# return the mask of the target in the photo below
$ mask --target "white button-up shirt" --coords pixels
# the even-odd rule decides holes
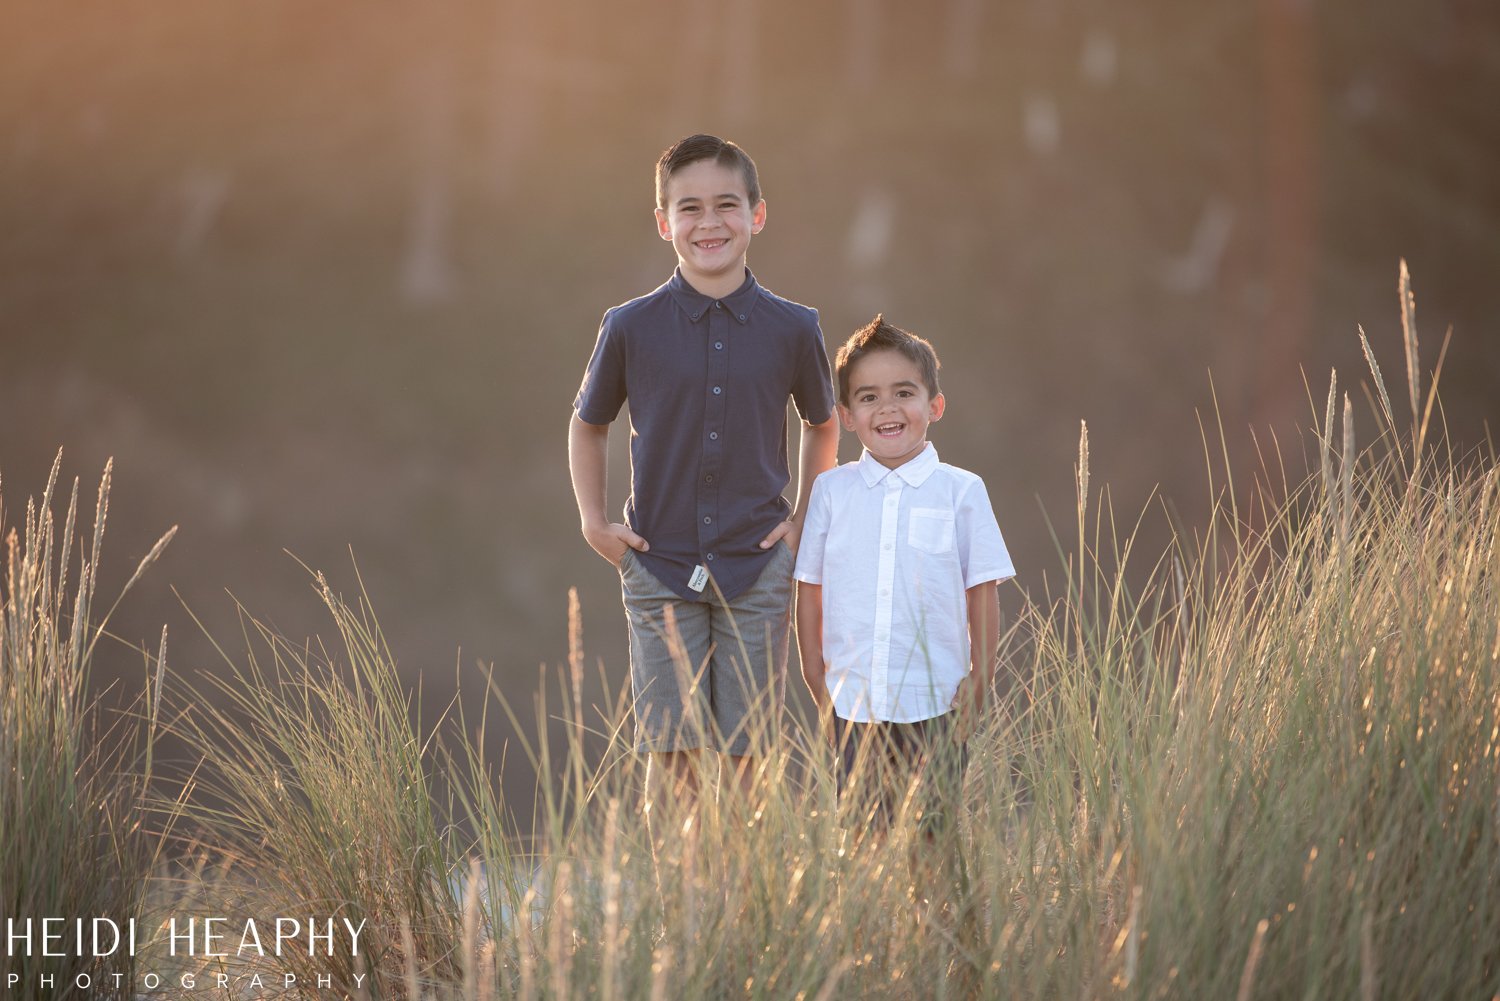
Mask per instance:
[[[966,590],[979,584],[1009,578],[1015,573],[981,479],[976,474],[942,463],[930,442],[920,454],[891,470],[865,451],[859,460],[824,472],[815,482],[801,536],[794,577],[799,581],[822,586],[822,643],[827,683],[837,715],[846,720],[912,722],[947,713],[970,664]]]

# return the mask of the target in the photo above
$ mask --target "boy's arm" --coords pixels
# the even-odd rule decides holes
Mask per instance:
[[[999,614],[997,581],[991,580],[967,589],[966,596],[971,668],[961,683],[954,699],[954,707],[958,713],[959,738],[966,740],[972,735],[983,712],[987,696],[991,689],[999,639]]]
[[[839,436],[839,429],[836,413],[826,421],[815,426],[802,422],[799,449],[799,477],[797,497],[793,513],[789,519],[778,524],[760,544],[761,549],[768,549],[783,537],[794,554],[797,550],[802,526],[813,483],[821,473],[833,467],[836,461]]]
[[[570,419],[568,456],[572,483],[581,519],[582,534],[592,548],[617,568],[627,548],[646,551],[650,546],[627,525],[610,522],[606,514],[607,452],[609,425],[595,425],[582,421],[575,412]]]
[[[820,727],[824,726],[832,712],[831,699],[826,682],[826,664],[822,651],[822,586],[798,581],[796,589],[796,609],[795,613],[797,640],[803,678],[813,699]]]

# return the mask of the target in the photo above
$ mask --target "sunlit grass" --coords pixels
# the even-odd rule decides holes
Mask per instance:
[[[1497,703],[1497,474],[1493,460],[1440,455],[1426,441],[1430,408],[1412,387],[1413,426],[1403,431],[1377,371],[1371,446],[1357,448],[1352,404],[1331,385],[1324,419],[1313,435],[1313,475],[1294,487],[1273,452],[1248,490],[1226,482],[1213,520],[1143,566],[1108,507],[1089,494],[1087,432],[1080,442],[1075,537],[1059,544],[1064,566],[1007,632],[1004,706],[975,737],[961,825],[929,846],[901,822],[879,843],[836,815],[828,753],[798,720],[772,720],[758,735],[759,791],[662,804],[648,829],[643,812],[641,760],[629,750],[623,701],[602,710],[580,705],[581,640],[539,719],[567,733],[567,754],[553,758],[547,739],[526,750],[537,769],[541,804],[530,826],[517,826],[477,749],[485,713],[517,711],[495,690],[446,736],[450,752],[422,754],[398,711],[333,726],[407,748],[399,768],[370,767],[385,752],[358,742],[327,747],[271,815],[227,829],[262,880],[323,887],[323,900],[363,905],[375,885],[397,888],[380,903],[389,949],[375,960],[383,992],[436,997],[1326,997],[1489,996],[1500,983]],[[315,701],[397,699],[394,673],[368,615],[324,594],[349,654],[349,678],[314,682]],[[236,748],[224,764],[242,776],[221,793],[248,802],[308,738],[270,724],[204,744]],[[268,716],[302,717],[310,683],[299,659],[293,684],[258,677],[254,701],[291,701]],[[428,806],[436,788],[450,790],[467,834],[438,834]],[[293,833],[326,812],[350,818],[341,851],[321,834]],[[607,737],[603,753],[587,753],[586,729]],[[421,850],[399,834],[421,817]],[[368,875],[339,883],[321,870],[357,870]],[[370,853],[386,844],[408,846],[380,863]],[[282,847],[257,854],[256,838]]]
[[[242,641],[224,648],[232,670],[215,684],[225,709],[196,708],[176,724],[206,758],[182,822],[200,862],[157,884],[168,909],[235,916],[330,915],[368,921],[361,956],[244,958],[235,969],[333,978],[337,994],[403,998],[1006,998],[1493,997],[1500,985],[1500,705],[1495,675],[1500,657],[1500,475],[1493,456],[1451,456],[1431,429],[1435,390],[1418,386],[1415,334],[1408,321],[1409,394],[1396,405],[1372,362],[1373,412],[1356,432],[1353,402],[1331,383],[1299,482],[1272,443],[1248,485],[1227,482],[1227,460],[1209,460],[1216,515],[1196,532],[1180,528],[1167,551],[1142,555],[1089,483],[1087,433],[1080,438],[1074,522],[1058,535],[1059,571],[1028,578],[1030,595],[1004,635],[1000,703],[975,736],[959,822],[929,844],[901,817],[883,839],[860,838],[862,823],[835,810],[831,753],[801,720],[768,715],[757,733],[757,791],[662,802],[646,824],[642,759],[631,750],[625,697],[601,708],[582,704],[583,643],[575,604],[568,665],[528,704],[480,678],[435,733],[421,730],[369,605],[314,578],[337,638],[325,646],[293,645],[247,615]],[[537,719],[543,736],[510,752],[529,756],[539,783],[534,817],[513,817],[483,748],[490,718]]]
[[[144,920],[148,877],[163,843],[145,824],[165,648],[165,631],[141,712],[126,716],[106,712],[89,689],[90,663],[109,616],[95,614],[94,603],[110,490],[110,466],[101,477],[89,546],[74,540],[79,531],[79,483],[75,480],[60,527],[53,511],[61,455],[57,456],[40,500],[27,501],[23,526],[5,531],[6,564],[0,598],[0,919],[8,919],[5,955],[0,961],[0,982],[9,998],[89,997],[95,988],[133,978],[134,962],[127,948],[111,948],[113,931],[103,931],[99,958],[92,946],[79,955],[73,919],[106,919],[127,938],[129,922]],[[174,533],[168,532],[140,563],[122,595],[160,555]],[[45,918],[60,919],[54,942],[43,941]]]

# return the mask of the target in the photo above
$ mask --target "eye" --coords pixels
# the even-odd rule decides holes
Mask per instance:
[[[874,394],[864,394],[857,398],[859,402],[866,403],[873,402],[874,398]]]
[[[905,389],[898,391],[898,398],[909,398],[915,395],[912,390]]]

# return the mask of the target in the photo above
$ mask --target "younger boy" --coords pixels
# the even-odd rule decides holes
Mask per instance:
[[[630,638],[631,674],[638,749],[648,753],[647,800],[658,798],[666,771],[677,791],[696,791],[691,752],[718,736],[744,783],[749,783],[750,709],[777,705],[787,656],[795,549],[812,481],[835,462],[838,436],[825,348],[815,311],[765,291],[746,268],[747,247],[767,219],[756,167],[741,147],[714,136],[694,134],[665,150],[656,166],[656,229],[675,248],[679,267],[661,288],[606,312],[574,406],[569,438],[570,468],[585,539],[620,572]],[[627,399],[630,405],[631,491],[621,523],[606,516],[606,448],[610,425]],[[789,397],[802,419],[796,507],[781,496],[789,481],[786,419]]]
[[[1015,573],[980,477],[942,462],[927,438],[928,426],[943,416],[946,402],[938,386],[939,360],[928,341],[889,324],[879,315],[841,346],[835,361],[839,416],[865,447],[860,459],[825,472],[814,484],[796,567],[798,643],[804,678],[840,753],[840,786],[842,792],[858,760],[871,770],[863,776],[884,786],[877,796],[878,820],[889,821],[912,776],[920,775],[920,812],[930,813],[924,827],[941,818],[942,801],[957,794],[963,759],[960,745],[970,734],[989,692],[998,636],[997,582]]]

